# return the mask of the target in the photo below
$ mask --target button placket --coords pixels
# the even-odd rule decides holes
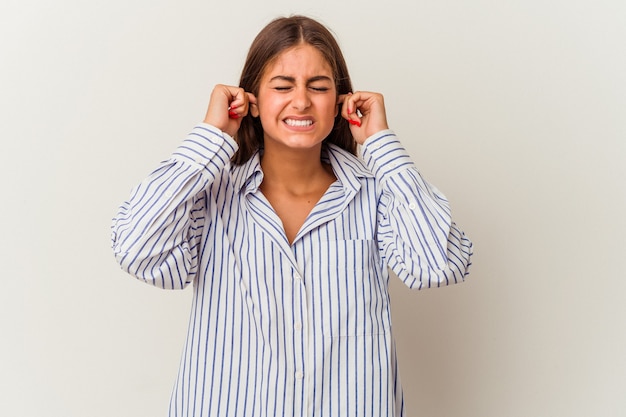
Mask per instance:
[[[302,331],[303,326],[302,321],[307,315],[306,308],[306,289],[304,285],[303,278],[300,272],[294,269],[292,274],[293,290],[293,300],[294,304],[293,319],[293,325],[294,355],[294,374],[295,380],[301,382],[304,378],[304,371],[303,367],[306,362],[305,356],[307,349],[303,350],[305,341],[304,338],[305,336]]]

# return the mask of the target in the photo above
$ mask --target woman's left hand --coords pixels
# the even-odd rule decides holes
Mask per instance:
[[[362,144],[369,137],[379,132],[388,128],[383,96],[379,93],[360,91],[339,96],[339,103],[342,103],[341,114],[350,124],[352,134],[357,143]]]

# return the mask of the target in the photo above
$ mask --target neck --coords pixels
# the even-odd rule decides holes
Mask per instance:
[[[306,192],[317,186],[319,180],[326,181],[331,177],[334,181],[334,175],[330,166],[324,165],[321,161],[321,143],[319,147],[303,150],[265,148],[261,161],[261,165],[264,175],[263,186],[277,186],[291,191],[296,193]]]

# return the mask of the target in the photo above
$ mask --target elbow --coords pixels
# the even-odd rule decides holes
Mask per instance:
[[[186,288],[193,280],[195,274],[191,269],[189,263],[183,259],[177,260],[170,252],[169,256],[162,254],[150,257],[141,257],[135,254],[129,252],[117,251],[114,247],[114,255],[117,262],[123,271],[143,282],[158,288],[175,290]]]
[[[177,246],[163,247],[158,248],[151,240],[137,239],[133,242],[128,236],[117,234],[114,229],[111,234],[111,245],[115,259],[123,271],[143,282],[162,289],[184,289],[195,279],[195,263],[192,261],[193,257],[187,244]]]
[[[419,259],[410,266],[405,264],[405,267],[395,273],[399,276],[409,288],[418,290],[430,288],[436,288],[460,283],[464,282],[470,270],[472,253],[470,243],[467,252],[449,252],[446,258],[434,265]]]

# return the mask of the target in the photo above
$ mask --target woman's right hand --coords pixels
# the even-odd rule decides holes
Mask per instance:
[[[214,87],[204,122],[210,124],[226,133],[233,138],[239,129],[242,118],[248,115],[251,106],[256,105],[256,98],[253,94],[246,92],[240,87],[229,86],[219,84]]]

